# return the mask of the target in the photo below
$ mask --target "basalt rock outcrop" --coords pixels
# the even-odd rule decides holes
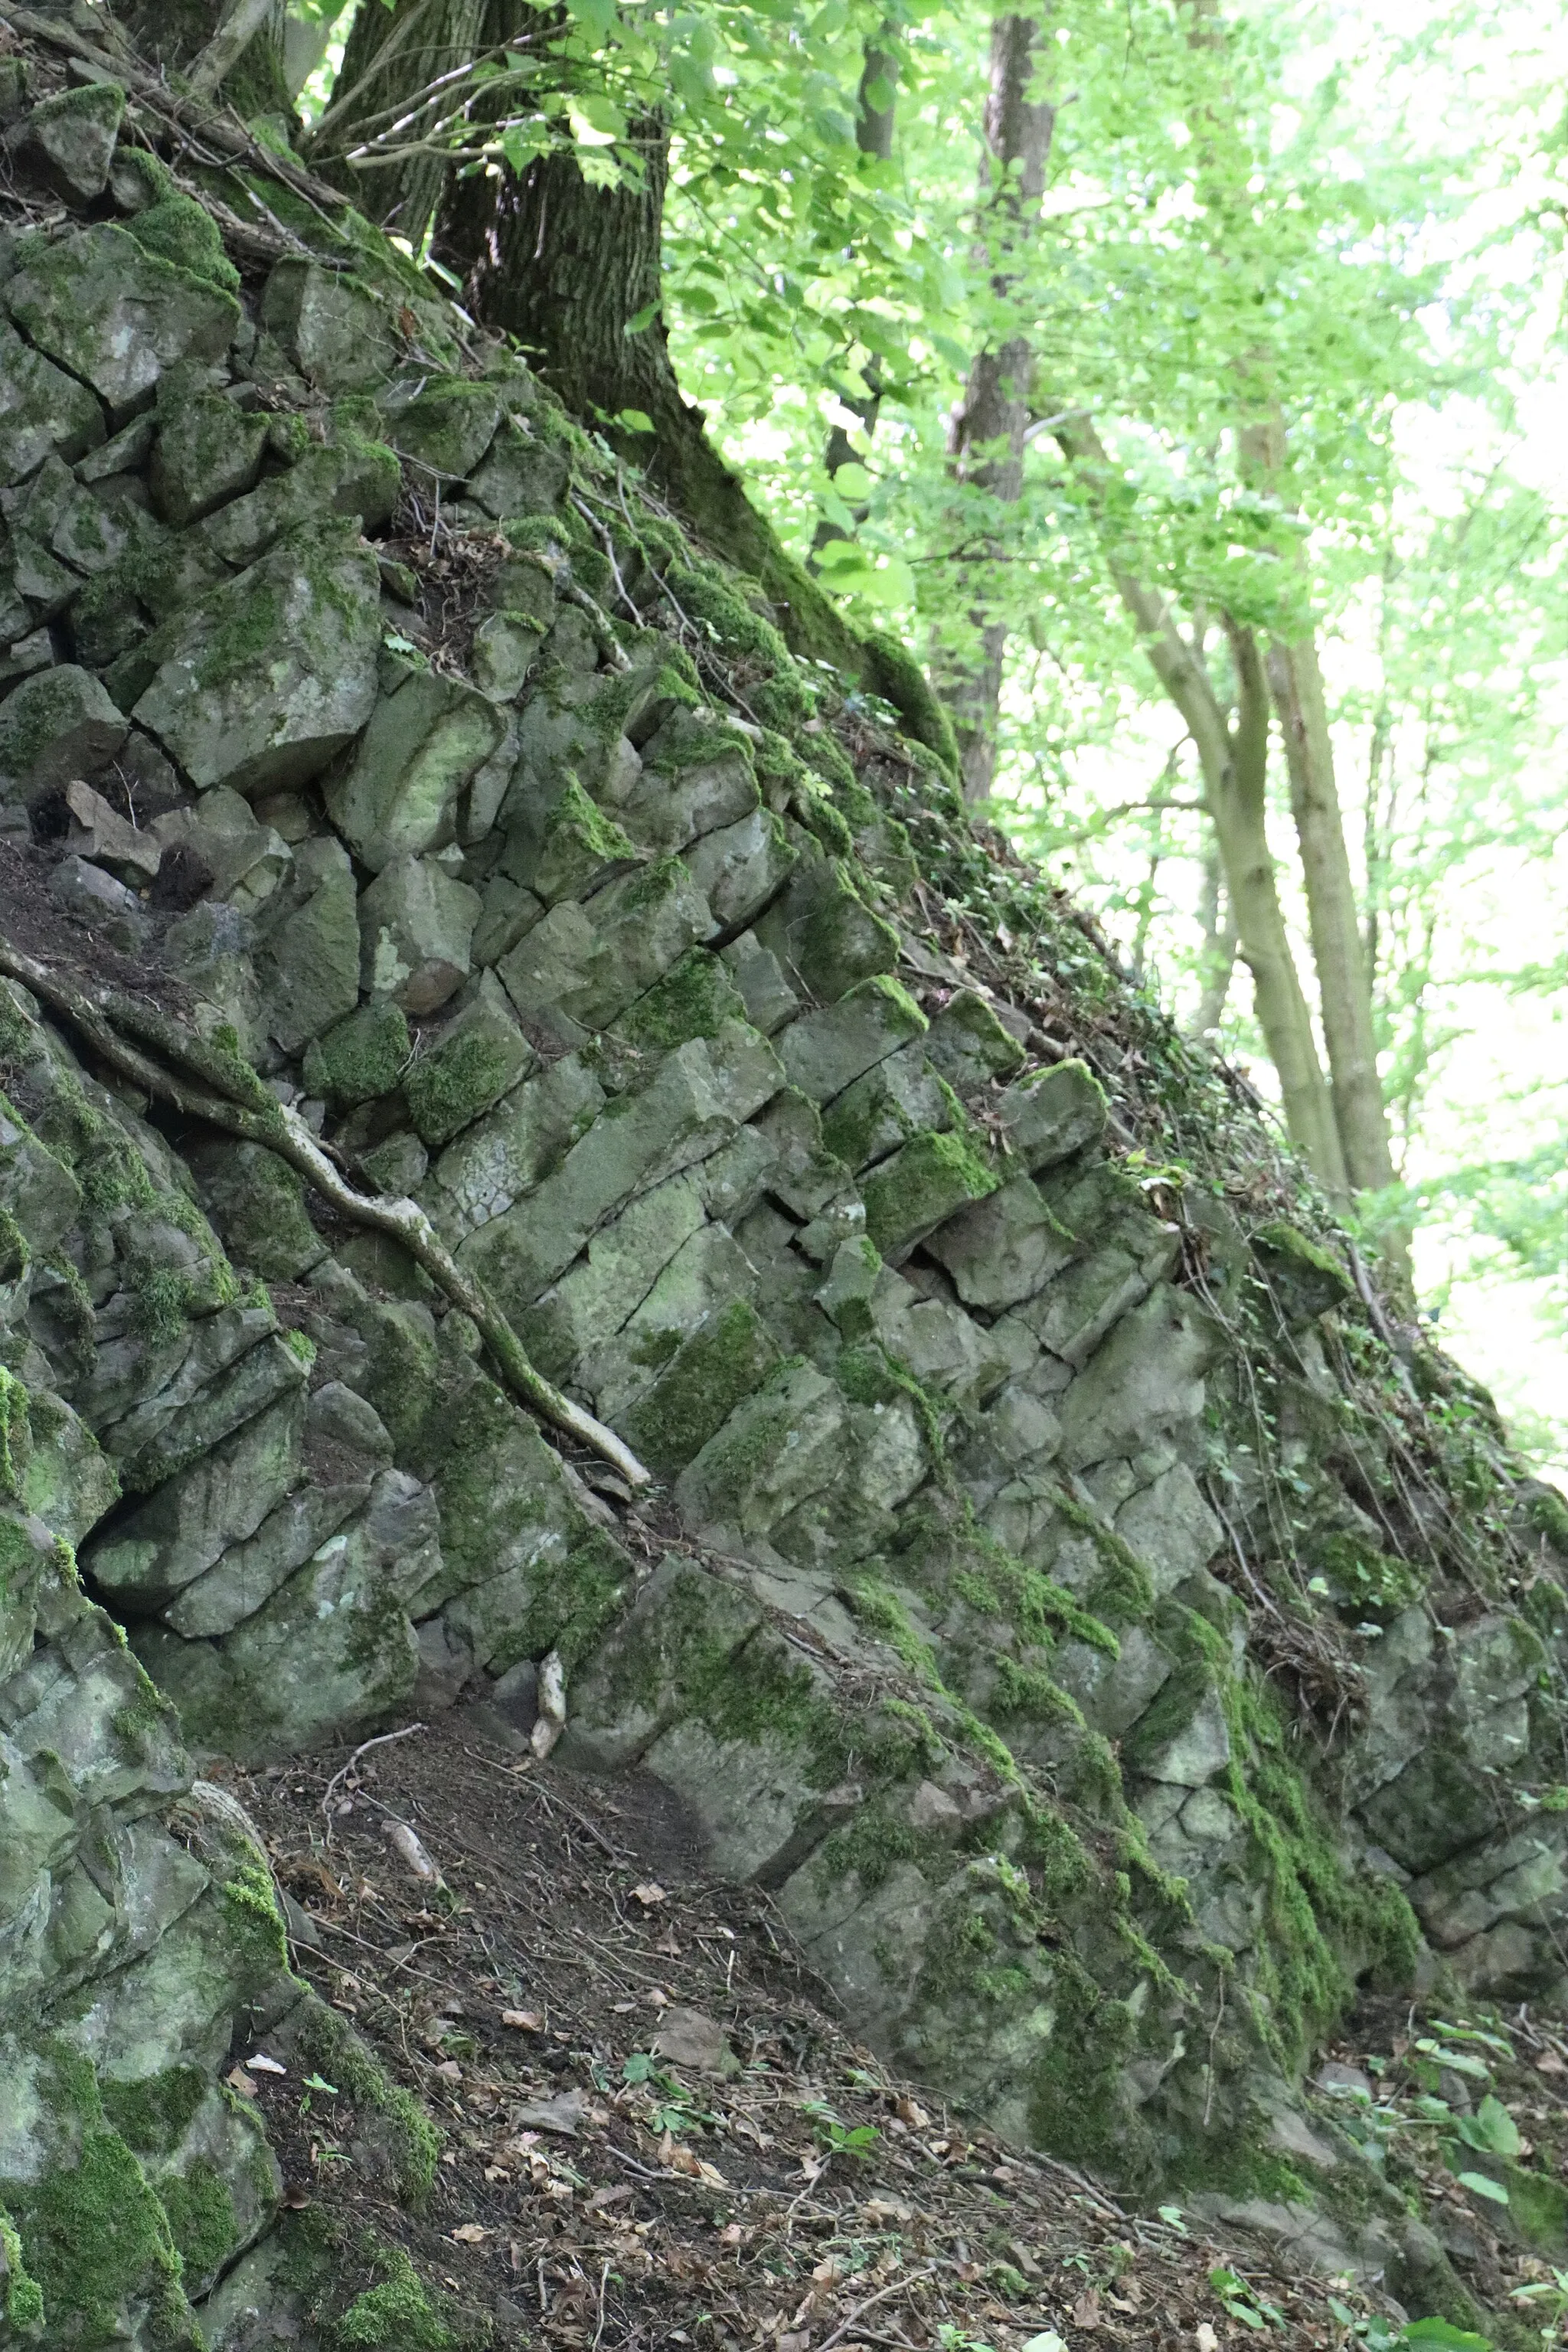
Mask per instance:
[[[1291,2228],[1310,2208],[1326,2251],[1436,2294],[1444,2262],[1345,2133],[1304,2113],[1302,2068],[1360,1979],[1489,1999],[1562,1996],[1568,1864],[1561,1780],[1568,1517],[1512,1466],[1488,1402],[1386,1313],[1238,1081],[1183,1045],[1062,898],[964,821],[936,710],[911,667],[900,716],[795,660],[748,585],[703,553],[509,351],[480,340],[398,249],[254,152],[221,172],[89,58],[15,44],[0,61],[12,178],[0,206],[0,929],[30,956],[132,994],[261,1076],[365,1192],[414,1198],[549,1378],[616,1432],[655,1475],[652,1501],[523,1410],[464,1314],[398,1244],[326,1208],[282,1158],[139,1094],[37,995],[0,984],[0,2342],[195,2344],[205,2296],[272,2221],[277,2167],[224,2074],[236,2043],[298,2004],[263,1854],[192,1758],[271,1759],[547,1680],[565,1689],[564,1758],[658,1775],[700,1822],[717,1871],[763,1885],[863,2037],[1015,2136],[1147,2190],[1169,2182]],[[392,2160],[416,2174],[430,2150],[388,2094]]]

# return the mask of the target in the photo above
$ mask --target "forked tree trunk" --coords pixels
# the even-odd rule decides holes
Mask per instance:
[[[1055,120],[1054,105],[1030,94],[1045,53],[1047,29],[1038,18],[1008,15],[993,21],[982,176],[985,254],[993,296],[1004,304],[1015,289],[1022,255],[1034,235]],[[1003,505],[1016,504],[1021,493],[1035,357],[1024,335],[1010,334],[976,355],[948,435],[952,474]],[[950,658],[943,683],[959,743],[965,797],[975,802],[988,797],[994,782],[1000,699],[1008,631],[985,587],[984,561],[963,569],[963,588],[975,640],[974,655]]]
[[[1229,725],[1205,667],[1178,633],[1162,595],[1137,577],[1130,552],[1118,544],[1106,498],[1114,469],[1097,433],[1087,417],[1061,420],[1054,436],[1079,478],[1099,521],[1113,582],[1162,687],[1184,719],[1196,750],[1244,962],[1252,973],[1257,1015],[1279,1082],[1287,1129],[1331,1196],[1342,1201],[1348,1196],[1347,1176],[1331,1099],[1286,927],[1266,827],[1270,698],[1262,658],[1253,632],[1226,624],[1237,675],[1237,716]]]

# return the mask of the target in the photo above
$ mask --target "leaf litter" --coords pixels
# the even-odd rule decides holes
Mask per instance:
[[[1310,2352],[1345,2345],[1322,2279],[1289,2273],[1277,2253],[1238,2233],[1213,2240],[1196,2217],[1142,2215],[1067,2166],[1019,2150],[851,2040],[765,1895],[714,1881],[674,1798],[646,1774],[597,1782],[489,1743],[458,1712],[345,1770],[341,1752],[226,1779],[260,1829],[289,1910],[294,1969],[356,2028],[392,2079],[416,2095],[443,2136],[435,2180],[422,2206],[402,2204],[372,2157],[351,2095],[257,2070],[253,2046],[235,2047],[283,2167],[286,2206],[312,2218],[332,2244],[400,2247],[444,2304],[452,2342],[536,2352],[1186,2352],[1249,2339],[1213,2278],[1246,2280],[1253,2306],[1279,2313],[1275,2339]],[[386,1819],[406,1822],[439,1876],[416,1880],[388,1853]],[[337,1773],[337,1799],[327,1848],[321,1794]]]

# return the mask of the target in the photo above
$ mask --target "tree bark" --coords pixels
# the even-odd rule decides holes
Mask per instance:
[[[1368,971],[1334,774],[1331,742],[1315,644],[1310,636],[1290,644],[1274,644],[1268,657],[1269,678],[1284,741],[1294,818],[1299,839],[1335,1115],[1350,1184],[1357,1192],[1378,1192],[1395,1181],[1388,1128],[1377,1064]]]
[[[245,0],[226,6],[225,0],[121,0],[115,13],[144,58],[178,75],[189,72],[242,7],[250,16]],[[195,93],[227,103],[247,121],[259,114],[277,113],[293,119],[284,65],[284,0],[270,0],[231,58],[219,51],[217,76]]]
[[[1234,912],[1225,891],[1222,862],[1216,842],[1205,859],[1200,916],[1205,939],[1201,961],[1202,994],[1189,1025],[1189,1034],[1201,1042],[1210,1042],[1219,1026],[1232,982],[1239,942]]]
[[[356,145],[395,122],[429,87],[468,64],[492,34],[486,22],[489,0],[400,0],[390,9],[369,0],[357,10],[331,103],[310,133],[310,152],[352,194],[360,210],[419,249],[439,207],[450,168],[440,153],[408,153],[394,163],[358,170],[349,160]]]
[[[1055,437],[1083,482],[1099,520],[1114,584],[1136,626],[1155,675],[1184,719],[1196,749],[1238,936],[1240,956],[1252,973],[1257,1015],[1279,1078],[1287,1129],[1331,1196],[1342,1201],[1348,1192],[1343,1154],[1279,900],[1275,866],[1267,836],[1267,783],[1270,703],[1263,660],[1253,633],[1226,621],[1237,686],[1236,720],[1228,724],[1205,666],[1181,637],[1162,594],[1139,580],[1126,550],[1116,543],[1104,497],[1113,468],[1091,421],[1075,416],[1054,426]]]
[[[1047,28],[1037,18],[1008,15],[993,20],[981,185],[986,222],[984,250],[993,295],[1004,304],[1016,289],[1021,252],[1030,240],[1044,185],[1055,117],[1053,103],[1029,95],[1045,50]],[[1012,334],[976,355],[950,428],[948,448],[952,473],[1003,506],[1019,499],[1035,363],[1031,345],[1023,334]],[[983,563],[965,568],[964,592],[978,646],[974,657],[949,661],[943,684],[958,739],[964,794],[971,802],[988,798],[994,776],[998,717],[1008,629],[986,591]]]
[[[1273,638],[1268,659],[1268,677],[1284,742],[1294,820],[1298,835],[1336,1123],[1350,1185],[1356,1192],[1379,1192],[1395,1181],[1388,1123],[1377,1066],[1370,974],[1341,809],[1324,692],[1314,636],[1309,632]],[[1271,396],[1265,414],[1244,425],[1238,437],[1244,476],[1278,499],[1287,495],[1288,449],[1283,411]],[[1302,570],[1298,544],[1284,558],[1300,579]]]
[[[856,142],[860,154],[879,163],[891,161],[896,124],[896,94],[900,68],[890,26],[885,22],[866,46],[857,98]],[[879,362],[873,357],[862,373],[867,391],[860,400],[845,394],[843,404],[858,416],[868,441],[874,436],[882,394]],[[831,482],[845,467],[860,461],[844,426],[835,423],[827,435],[823,463]],[[812,557],[825,545],[852,536],[839,524],[824,516],[813,535]],[[863,506],[850,509],[858,528],[868,509]],[[872,103],[873,91],[889,92],[885,103]]]

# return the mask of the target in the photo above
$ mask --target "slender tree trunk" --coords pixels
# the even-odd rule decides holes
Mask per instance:
[[[1226,624],[1237,678],[1235,725],[1228,725],[1205,665],[1179,635],[1162,595],[1138,579],[1128,551],[1117,543],[1104,496],[1114,470],[1091,421],[1075,416],[1054,426],[1055,437],[1083,483],[1100,524],[1112,578],[1157,677],[1188,727],[1195,746],[1238,935],[1239,953],[1252,974],[1258,1019],[1278,1076],[1288,1131],[1331,1195],[1343,1200],[1348,1191],[1342,1150],[1279,900],[1275,866],[1267,837],[1267,779],[1270,717],[1268,682],[1254,633]]]
[[[891,160],[896,122],[896,96],[900,68],[891,26],[885,22],[866,46],[857,100],[856,137],[858,152],[877,163]],[[845,394],[843,404],[858,416],[868,441],[874,435],[883,394],[879,362],[873,357],[862,372],[866,391],[862,399]],[[832,481],[844,467],[860,461],[844,426],[835,423],[827,435],[824,457],[825,469]],[[853,536],[837,522],[824,516],[813,535],[813,557],[824,545]],[[868,509],[863,506],[851,510],[857,529]]]
[[[1274,645],[1268,656],[1269,678],[1284,740],[1294,817],[1299,838],[1335,1114],[1350,1184],[1357,1191],[1380,1191],[1395,1181],[1387,1123],[1377,1065],[1370,987],[1358,908],[1335,782],[1331,735],[1315,646],[1309,636],[1291,645]]]
[[[985,213],[985,252],[993,294],[1004,306],[1016,289],[1021,254],[1034,234],[1055,120],[1054,105],[1030,94],[1046,52],[1047,28],[1040,19],[1008,14],[993,20],[981,186]],[[1026,336],[1012,333],[977,354],[949,431],[949,457],[953,475],[1003,506],[1016,504],[1021,493],[1035,357]],[[963,589],[977,645],[971,658],[949,660],[943,683],[958,737],[964,795],[975,802],[988,797],[994,775],[998,716],[1008,631],[986,590],[984,563],[965,567]]]
[[[1254,633],[1226,623],[1239,688],[1231,763],[1211,801],[1244,961],[1252,973],[1257,1011],[1279,1076],[1289,1132],[1298,1139],[1331,1195],[1342,1200],[1350,1189],[1343,1150],[1279,902],[1275,865],[1267,836],[1267,777],[1269,726],[1269,695],[1262,656]]]
[[[1337,786],[1329,720],[1315,640],[1310,631],[1273,639],[1267,665],[1284,742],[1294,819],[1297,829],[1335,1116],[1348,1180],[1354,1192],[1378,1192],[1394,1181],[1388,1123],[1378,1072],[1370,978]],[[1266,414],[1243,426],[1239,438],[1243,473],[1255,484],[1283,501],[1288,493],[1288,445],[1282,408],[1270,394]],[[1306,593],[1300,553],[1293,548],[1286,555]],[[1268,380],[1267,354],[1256,363],[1259,380]]]
[[[1205,856],[1199,914],[1205,940],[1201,956],[1202,994],[1189,1025],[1189,1034],[1200,1041],[1209,1041],[1217,1031],[1230,991],[1238,949],[1238,931],[1225,889],[1221,857],[1216,842]]]

